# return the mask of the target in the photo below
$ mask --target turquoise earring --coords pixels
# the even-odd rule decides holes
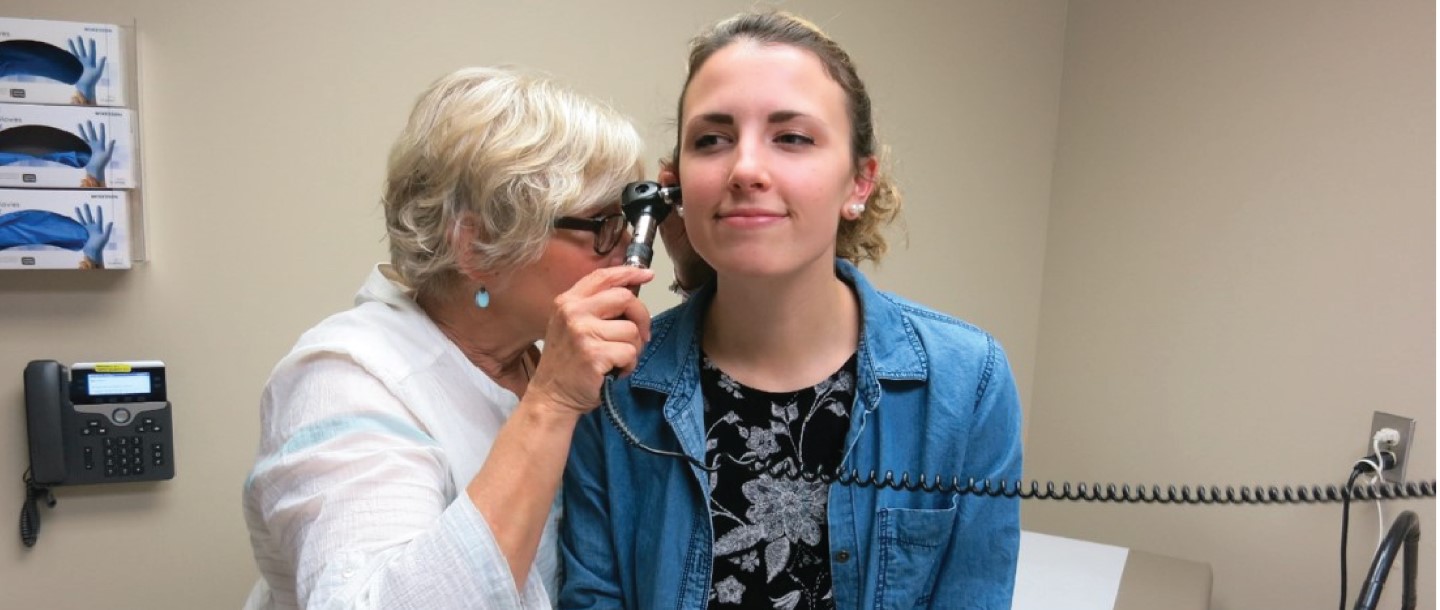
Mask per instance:
[[[490,304],[490,295],[488,291],[485,287],[481,286],[474,296],[476,306],[482,309],[488,308]]]

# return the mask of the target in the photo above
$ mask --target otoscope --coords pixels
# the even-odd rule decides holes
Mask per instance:
[[[648,269],[653,257],[653,245],[659,226],[675,206],[681,204],[681,195],[679,186],[664,187],[653,181],[641,181],[628,184],[622,194],[622,210],[627,220],[634,228],[634,238],[626,250],[623,265]],[[635,286],[631,289],[638,294],[639,287]]]
[[[621,198],[622,211],[634,230],[633,238],[626,251],[622,265],[648,269],[653,257],[653,246],[659,225],[674,208],[682,203],[680,186],[664,187],[653,181],[630,182],[624,189]],[[652,454],[683,459],[706,471],[714,471],[702,462],[682,453],[661,450],[650,447],[640,441],[625,422],[611,399],[611,386],[618,373],[618,369],[605,377],[601,391],[604,413],[628,444]],[[639,285],[630,287],[631,291],[638,295]]]

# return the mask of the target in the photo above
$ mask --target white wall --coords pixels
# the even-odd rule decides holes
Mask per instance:
[[[1341,484],[1365,446],[1373,410],[1414,417],[1418,431],[1408,472],[1412,480],[1435,478],[1435,4],[1424,0],[1365,2],[1300,0],[1153,2],[1142,0],[1070,2],[1060,126],[1047,245],[1040,338],[1027,449],[1028,472],[1048,478],[1188,484]],[[1335,607],[1338,596],[1340,506],[1192,508],[1155,506],[1031,505],[1024,507],[1026,527],[1211,562],[1215,609]],[[1387,503],[1386,522],[1406,508],[1422,515],[1420,607],[1435,608],[1434,500]],[[1377,525],[1374,503],[1352,507],[1349,562],[1351,603],[1373,554]],[[1383,607],[1399,607],[1400,569],[1395,567]]]
[[[0,15],[136,24],[142,57],[142,117],[151,262],[122,273],[14,272],[0,274],[0,372],[0,393],[16,406],[0,422],[0,473],[10,473],[12,484],[0,486],[0,508],[18,514],[26,456],[20,372],[28,360],[164,359],[169,366],[178,476],[168,483],[61,489],[57,508],[44,511],[39,545],[27,551],[16,539],[0,556],[0,605],[19,607],[217,608],[238,606],[255,578],[238,499],[256,444],[258,394],[270,368],[305,327],[346,306],[368,269],[385,254],[378,199],[387,148],[425,84],[457,66],[510,62],[543,69],[614,104],[636,120],[657,158],[671,147],[673,108],[683,76],[685,41],[705,23],[750,6],[751,2],[423,2],[100,0],[7,0]],[[971,320],[995,333],[1010,351],[1024,394],[1032,380],[1052,154],[1055,144],[1065,16],[1064,2],[904,4],[811,1],[784,4],[826,26],[855,56],[876,98],[883,135],[897,152],[901,185],[907,189],[910,248],[898,247],[874,277],[878,284]],[[656,310],[674,301],[660,286],[644,292]]]

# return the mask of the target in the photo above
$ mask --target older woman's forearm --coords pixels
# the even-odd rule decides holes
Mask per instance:
[[[570,444],[579,415],[572,410],[553,408],[535,394],[529,394],[518,406],[497,437],[483,466],[467,487],[467,493],[486,522],[509,565],[518,589],[522,590],[535,557],[544,527],[558,491]]]

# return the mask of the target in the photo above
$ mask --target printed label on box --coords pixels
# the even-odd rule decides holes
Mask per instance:
[[[117,25],[6,18],[0,18],[0,100],[29,103],[98,106],[126,106],[125,87],[127,67],[125,60],[124,31]]]
[[[131,267],[128,197],[125,191],[45,190],[0,189],[0,269],[127,269]]]

